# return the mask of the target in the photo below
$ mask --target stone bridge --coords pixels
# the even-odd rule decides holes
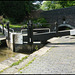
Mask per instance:
[[[55,30],[56,29],[54,23],[55,22],[57,21],[58,23],[59,28],[57,29],[62,30],[63,30],[67,28],[70,29],[75,28],[75,6],[71,6],[73,7],[61,8],[63,9],[57,9],[46,11],[41,12],[41,14],[40,15],[46,19],[49,23],[51,23],[50,27],[51,31]],[[52,25],[52,23],[53,23],[53,24]]]

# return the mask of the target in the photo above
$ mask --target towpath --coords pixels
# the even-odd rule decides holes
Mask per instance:
[[[45,45],[48,47],[52,47],[52,49],[48,50],[45,54],[37,58],[27,67],[23,69],[19,72],[18,71],[18,75],[19,73],[26,74],[75,74],[75,37],[73,36],[64,36],[66,37],[62,37],[57,40],[52,42],[52,44]]]
[[[52,43],[49,43],[39,50],[35,52],[30,55],[29,56],[27,60],[29,63],[26,63],[26,60],[19,64],[20,65],[14,66],[12,67],[7,69],[0,74],[75,74],[75,36],[62,36],[64,37],[60,37],[56,38],[56,41],[55,39],[51,40],[47,40]],[[34,59],[34,61],[30,61],[33,59]],[[35,57],[36,59],[33,58]]]

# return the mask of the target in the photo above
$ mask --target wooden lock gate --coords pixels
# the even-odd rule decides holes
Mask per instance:
[[[12,45],[13,46],[13,51],[15,52],[15,46],[16,44],[24,44],[25,45],[25,44],[32,45],[34,44],[34,42],[41,42],[43,44],[46,43],[47,40],[54,37],[59,37],[59,36],[66,36],[66,35],[75,35],[75,29],[72,29],[72,30],[64,30],[64,31],[58,31],[58,25],[57,22],[55,24],[56,25],[56,31],[53,32],[50,32],[50,30],[49,29],[47,29],[48,31],[43,33],[37,33],[43,31],[43,30],[39,30],[39,29],[33,29],[33,25],[30,19],[29,22],[27,24],[28,25],[28,29],[26,30],[27,31],[27,34],[22,34],[22,33],[15,33],[15,32],[12,32],[10,33],[10,31],[9,31],[9,23],[7,23],[7,29],[8,30],[7,33],[8,33],[7,39]],[[3,34],[6,31],[4,30],[5,29],[4,26],[2,26],[3,28],[2,29],[3,29]],[[16,40],[17,37],[18,41]],[[34,32],[36,32],[34,33]],[[2,24],[3,25],[3,24]]]

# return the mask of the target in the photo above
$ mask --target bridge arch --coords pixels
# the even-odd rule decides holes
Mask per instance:
[[[64,30],[73,29],[74,27],[68,24],[61,24],[59,25],[58,26],[58,31]],[[54,29],[55,32],[56,28],[56,26]]]

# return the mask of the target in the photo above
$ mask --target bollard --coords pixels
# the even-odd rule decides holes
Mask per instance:
[[[28,35],[28,44],[31,45],[33,44],[33,26],[31,21],[30,19],[27,25],[28,25],[28,31],[27,29]]]
[[[58,24],[59,23],[55,22],[56,28],[56,33],[58,33]]]

